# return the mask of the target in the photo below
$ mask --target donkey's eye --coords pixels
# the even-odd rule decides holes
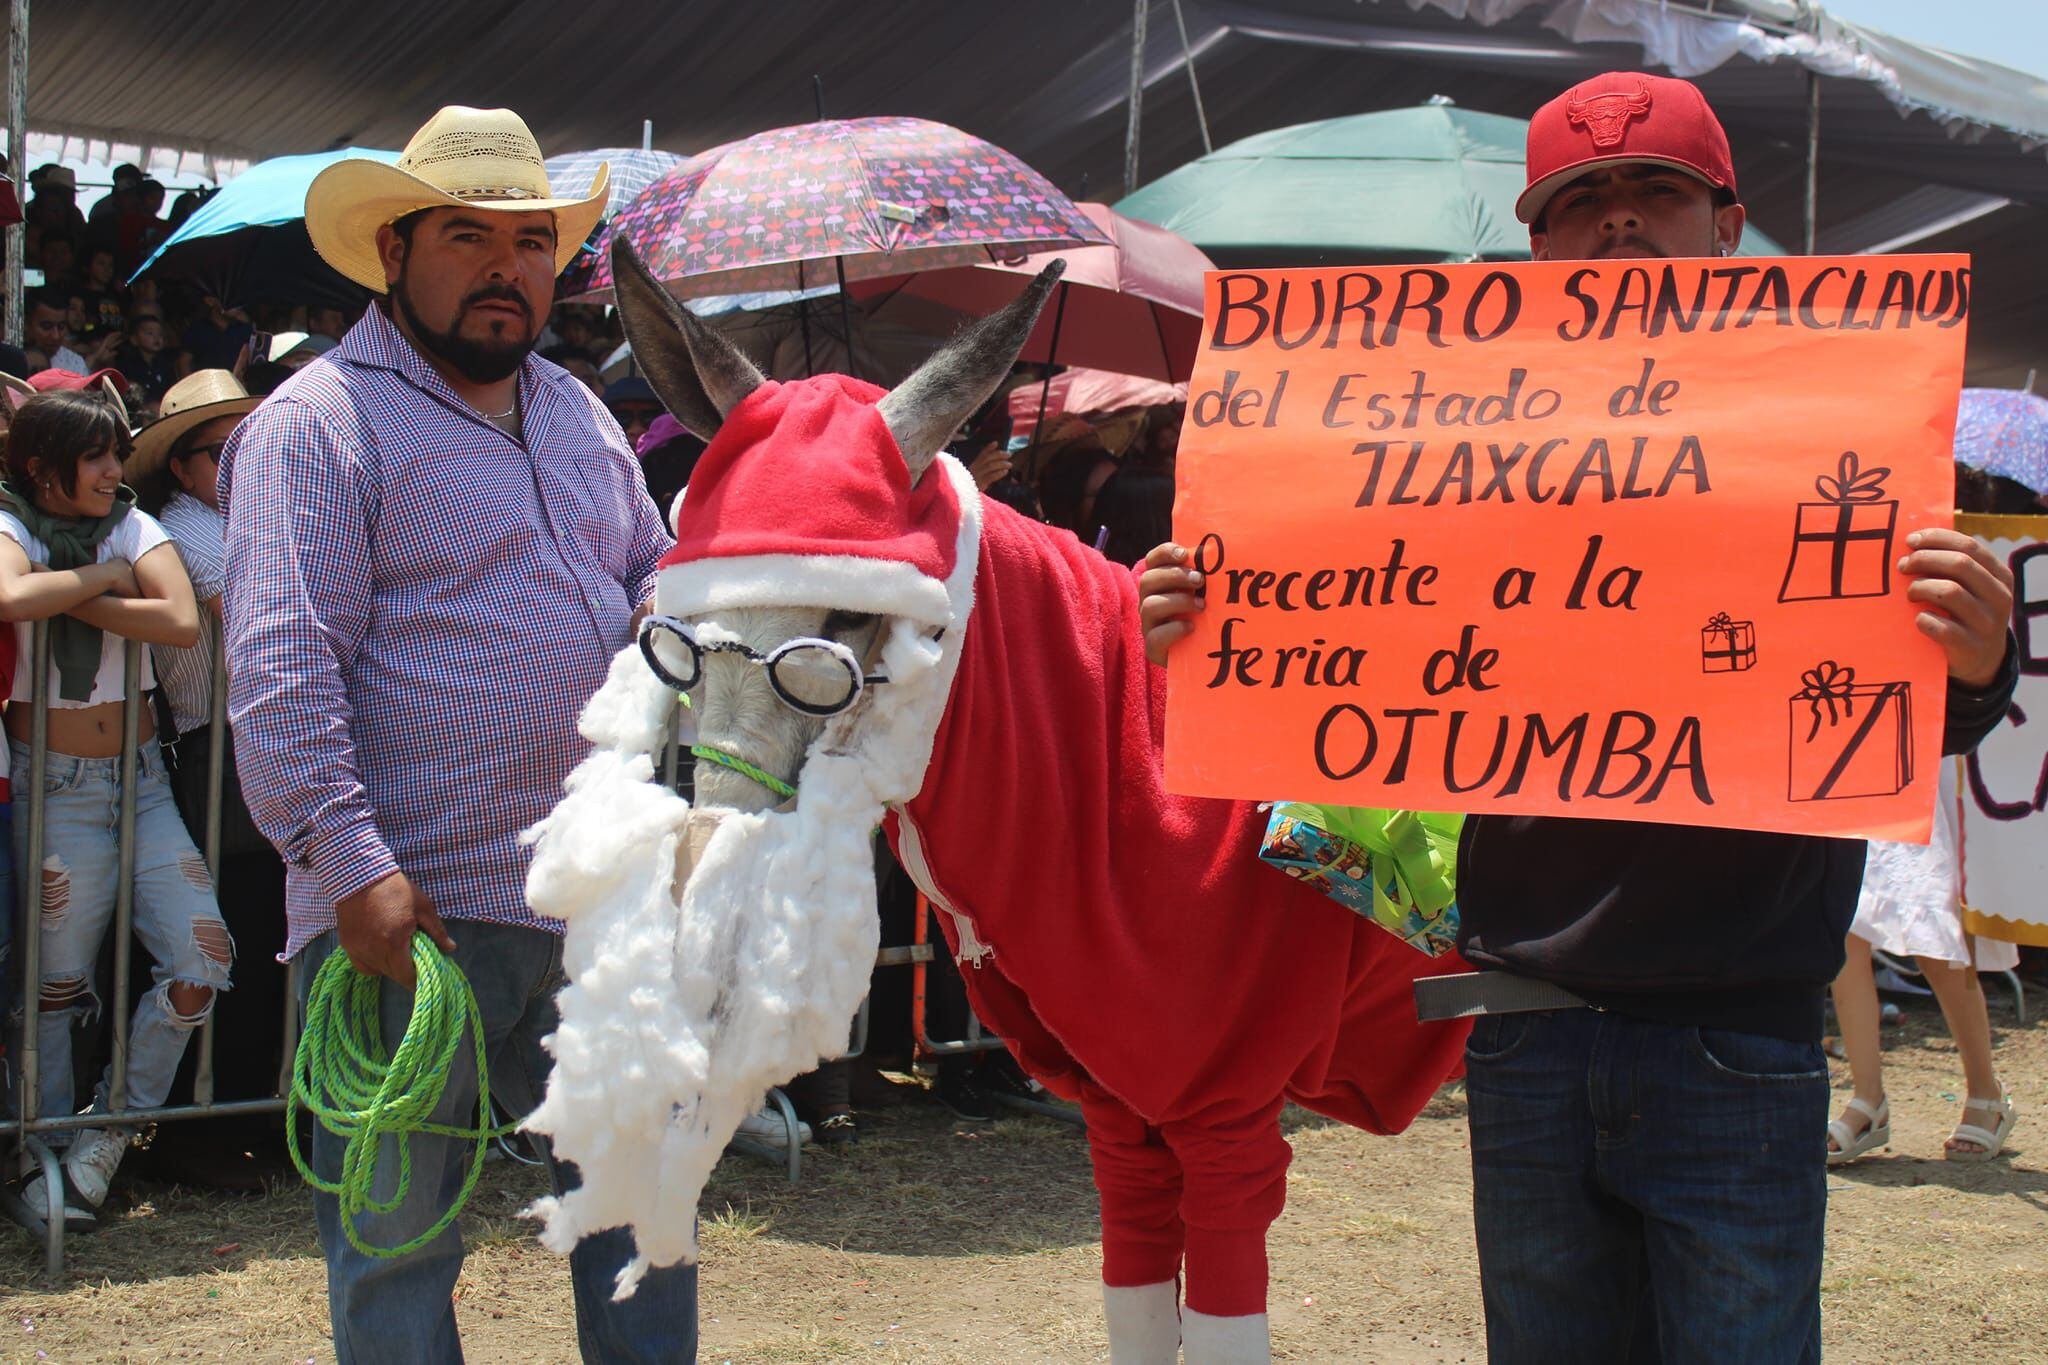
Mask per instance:
[[[829,613],[825,621],[823,628],[829,636],[836,636],[861,630],[874,623],[877,617],[873,614],[836,610]]]

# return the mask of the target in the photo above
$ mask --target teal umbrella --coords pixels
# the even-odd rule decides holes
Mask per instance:
[[[160,278],[183,278],[232,307],[256,303],[315,303],[348,307],[361,302],[367,293],[328,266],[314,249],[303,223],[307,190],[319,172],[343,159],[369,159],[388,163],[397,161],[399,152],[353,146],[327,152],[283,156],[257,163],[225,185],[193,213],[136,271],[133,280],[153,272]]]
[[[1528,231],[1515,217],[1513,203],[1523,187],[1527,120],[1464,110],[1440,98],[1422,106],[1381,111],[1276,129],[1224,146],[1174,171],[1115,204],[1117,212],[1165,227],[1196,244],[1222,267],[1529,259]],[[1782,255],[1782,247],[1750,227],[1738,255]]]

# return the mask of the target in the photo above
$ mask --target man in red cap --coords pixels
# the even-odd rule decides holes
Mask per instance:
[[[1491,1361],[1741,1360],[1747,1365],[1818,1360],[1829,1074],[1820,1043],[1823,993],[1840,969],[1865,861],[1862,841],[1715,828],[1486,814],[1466,821],[1459,862],[1460,951],[1478,969],[1467,1063],[1477,1241]],[[1529,125],[1526,188],[1516,203],[1538,261],[1719,256],[1735,250],[1744,222],[1726,135],[1701,93],[1686,81],[1637,73],[1609,73],[1581,83],[1544,106]],[[1912,533],[1902,564],[1922,632],[1943,645],[1950,663],[1944,752],[1967,752],[2003,718],[2015,683],[2010,574],[1973,539],[1942,526]],[[1185,632],[1202,587],[1179,546],[1155,549],[1140,585],[1148,648],[1156,660]]]

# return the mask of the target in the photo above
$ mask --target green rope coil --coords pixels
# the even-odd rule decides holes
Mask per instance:
[[[379,1018],[380,977],[358,971],[344,951],[334,951],[323,964],[312,985],[294,1064],[285,1128],[292,1161],[310,1186],[339,1198],[341,1225],[354,1248],[375,1257],[401,1257],[430,1243],[452,1223],[471,1196],[480,1174],[489,1141],[517,1126],[492,1127],[488,1067],[480,1011],[467,978],[424,934],[415,933],[410,946],[417,975],[412,1016],[396,1049],[387,1056]],[[356,1225],[358,1216],[396,1211],[409,1193],[412,1175],[409,1137],[415,1134],[474,1141],[475,1151],[461,1188],[451,1205],[429,1229],[397,1247],[380,1247],[366,1243]],[[478,1091],[478,1126],[467,1128],[429,1122],[440,1101],[466,1030],[473,1038]],[[340,1179],[330,1183],[316,1174],[300,1149],[296,1111],[301,1108],[346,1142]],[[386,1202],[374,1199],[378,1151],[385,1134],[397,1138],[399,1173],[396,1190]]]
[[[754,764],[722,750],[701,744],[693,744],[689,750],[693,756],[725,767],[748,777],[783,799],[793,798],[798,794],[795,787]]]

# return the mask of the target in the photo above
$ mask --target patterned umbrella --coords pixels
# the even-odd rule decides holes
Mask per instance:
[[[680,297],[776,289],[809,289],[842,276],[849,280],[1017,257],[1034,250],[1106,242],[1105,235],[1050,183],[1008,152],[935,121],[891,117],[816,122],[765,132],[704,153],[661,179],[615,216],[612,230],[631,239],[652,272]],[[565,276],[560,297],[610,295],[608,253]]]
[[[618,212],[649,187],[689,159],[677,153],[633,148],[602,148],[561,154],[546,159],[545,166],[551,191],[562,197],[579,197],[588,193],[600,165],[610,165],[610,187],[606,217]]]
[[[1957,461],[2021,483],[2038,494],[2048,493],[2048,400],[2026,391],[1964,388],[1961,393],[1954,443],[1954,456]]]

